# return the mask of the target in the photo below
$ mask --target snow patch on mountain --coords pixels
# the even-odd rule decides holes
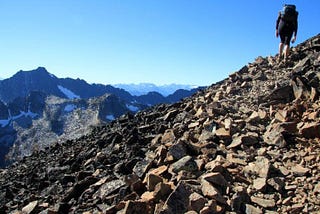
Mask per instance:
[[[11,113],[8,119],[4,119],[0,120],[0,125],[2,128],[10,124],[11,121],[17,120],[22,117],[29,117],[33,119],[37,117],[39,115],[36,113],[34,113],[29,110],[27,112],[23,111],[20,111],[20,114],[13,116],[11,116]],[[10,111],[9,112],[10,114]]]
[[[75,93],[68,89],[63,87],[64,86],[58,85],[59,90],[64,94],[65,94],[68,99],[75,99],[80,98],[80,96],[75,94]]]
[[[0,120],[0,125],[1,127],[5,127],[5,126],[9,125],[10,121],[9,119],[5,120]]]
[[[56,76],[50,73],[48,74],[53,78],[58,78]]]
[[[35,117],[39,115],[35,113],[34,113],[29,110],[28,112],[20,111],[20,114],[12,117],[13,121],[14,120],[18,119],[24,116],[24,117],[28,117],[35,118]]]
[[[76,109],[77,106],[73,104],[69,104],[65,106],[64,111],[67,112],[71,112],[75,109]]]
[[[137,107],[136,106],[127,104],[126,106],[130,111],[135,112],[139,111],[140,109]]]
[[[114,115],[106,115],[106,119],[112,121],[116,119]]]

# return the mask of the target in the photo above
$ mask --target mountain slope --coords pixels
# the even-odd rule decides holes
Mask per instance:
[[[291,58],[287,64],[276,63],[276,57],[258,58],[224,80],[207,88],[184,100],[171,105],[159,105],[134,115],[128,114],[105,126],[97,127],[86,136],[59,144],[52,145],[43,151],[39,151],[8,168],[1,171],[0,182],[0,211],[5,212],[22,211],[26,212],[75,213],[87,212],[92,213],[187,213],[224,213],[228,212],[243,213],[315,213],[320,211],[319,197],[320,189],[320,167],[319,163],[320,141],[319,95],[320,91],[320,34],[293,48]]]
[[[92,126],[109,122],[122,115],[130,111],[131,107],[114,95],[106,95],[99,97],[87,99],[65,99],[39,92],[33,92],[25,98],[17,98],[12,102],[7,105],[2,106],[1,112],[6,112],[7,114],[2,116],[7,120],[0,120],[0,145],[2,149],[0,156],[0,166],[3,167],[15,160],[19,160],[26,155],[30,155],[34,149],[38,150],[47,147],[52,143],[80,137],[89,132]],[[146,108],[141,105],[140,108]]]

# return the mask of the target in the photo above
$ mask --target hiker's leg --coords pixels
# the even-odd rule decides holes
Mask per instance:
[[[286,44],[284,48],[284,59],[286,60],[288,57],[290,53],[290,45],[288,44]]]
[[[293,32],[290,28],[290,30],[286,36],[285,42],[284,45],[285,43],[284,50],[284,58],[285,62],[287,60],[290,53],[290,43],[293,33]]]
[[[283,56],[283,52],[286,39],[286,35],[284,34],[282,30],[281,30],[279,34],[280,36],[279,52],[279,59],[278,57],[279,62],[280,62]]]
[[[280,42],[279,45],[279,54],[277,60],[278,63],[280,63],[282,59],[283,54],[282,56],[283,53],[284,43]]]
[[[279,58],[283,57],[282,56],[284,45],[284,43],[280,42],[279,47]]]

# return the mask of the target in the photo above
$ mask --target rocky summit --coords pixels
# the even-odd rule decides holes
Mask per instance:
[[[136,114],[127,114],[109,124],[97,127],[90,133],[78,139],[52,144],[44,150],[40,150],[7,168],[0,171],[0,212],[5,213],[120,213],[154,213],[169,214],[186,213],[190,214],[229,213],[320,213],[320,69],[320,34],[291,49],[290,61],[277,63],[277,57],[259,57],[225,79],[175,104],[156,106]]]

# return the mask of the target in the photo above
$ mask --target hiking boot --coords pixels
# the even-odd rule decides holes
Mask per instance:
[[[284,56],[280,55],[277,57],[277,63],[280,63],[282,61],[282,57]]]

